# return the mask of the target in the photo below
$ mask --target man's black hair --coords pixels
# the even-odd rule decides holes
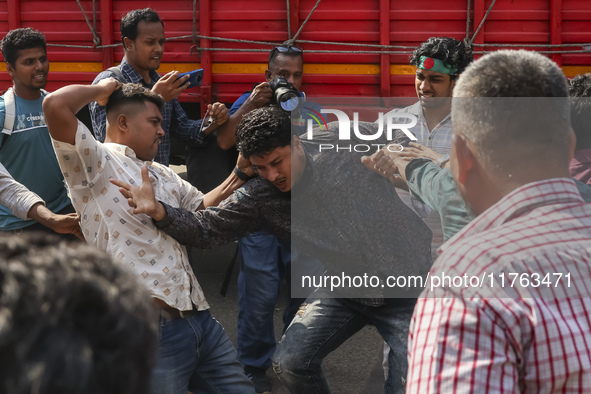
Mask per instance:
[[[144,9],[139,9],[133,10],[126,14],[121,20],[120,29],[121,33],[121,37],[122,43],[125,37],[135,42],[138,35],[138,24],[142,21],[149,23],[155,23],[160,22],[164,27],[164,25],[157,12],[148,7]]]
[[[72,394],[76,393],[97,394],[138,394],[148,392],[151,370],[155,364],[157,347],[157,315],[150,295],[129,270],[113,260],[110,256],[90,245],[81,242],[71,243],[62,242],[55,236],[42,233],[31,233],[20,236],[5,236],[0,238],[0,337],[0,392],[14,394],[49,393]]]
[[[31,28],[19,28],[9,31],[7,34],[2,40],[1,45],[1,50],[5,61],[14,67],[20,50],[34,48],[42,48],[46,53],[46,45],[45,36],[40,32]]]
[[[464,41],[459,41],[449,37],[431,37],[414,50],[410,59],[410,64],[414,66],[418,66],[420,62],[420,57],[425,56],[440,60],[458,69],[457,74],[450,76],[454,79],[463,72],[466,67],[473,61],[473,52],[471,46]]]
[[[303,53],[301,49],[299,51],[293,49],[293,46],[286,45],[282,45],[272,49],[269,54],[268,69],[270,69],[274,66],[274,62],[276,58],[280,55],[291,57],[301,57],[303,63]],[[279,51],[278,47],[287,48],[289,49],[283,52]]]
[[[575,76],[569,83],[569,92],[571,99],[571,124],[577,138],[576,150],[591,148],[591,73],[586,73]]]
[[[277,106],[270,105],[251,111],[244,115],[238,127],[236,135],[236,146],[246,159],[254,155],[258,156],[267,154],[277,148],[290,145],[292,140],[291,123],[289,115],[282,109]]]
[[[158,106],[159,110],[162,110],[164,103],[163,98],[159,95],[144,87],[138,83],[136,84],[128,83],[121,85],[121,88],[112,93],[106,105],[106,114],[108,115],[113,111],[119,108],[123,105],[134,103],[139,104],[144,104],[147,102],[151,102]]]

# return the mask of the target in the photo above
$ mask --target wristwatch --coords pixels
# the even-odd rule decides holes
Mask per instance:
[[[445,164],[449,161],[450,157],[448,154],[443,154],[445,155],[441,155],[436,161],[437,164],[442,168],[444,168]]]
[[[251,179],[253,178],[249,176],[249,175],[242,171],[236,166],[235,166],[233,170],[233,171],[237,177],[241,180],[246,182]]]

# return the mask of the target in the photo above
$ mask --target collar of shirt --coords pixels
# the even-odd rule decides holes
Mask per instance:
[[[416,116],[417,116],[417,123],[423,124],[427,128],[427,124],[420,101],[407,108],[407,112]],[[430,131],[433,132],[447,123],[447,122],[451,122],[451,113],[449,113]]]
[[[465,237],[472,236],[489,229],[499,227],[505,223],[521,216],[540,206],[562,203],[580,203],[584,202],[578,190],[575,182],[569,178],[554,178],[530,183],[522,186],[514,190],[488,209],[467,225],[446,243],[440,247],[438,253],[442,253]]]
[[[138,158],[137,157],[134,151],[129,147],[128,146],[116,143],[110,143],[104,143],[105,146],[109,146],[118,151],[123,153],[128,157],[140,163],[142,163],[146,165],[152,165],[153,161],[144,161]]]
[[[140,74],[127,62],[125,56],[120,64],[121,72],[125,75],[126,79],[132,83],[141,83],[146,86],[151,88],[156,82],[156,81],[160,79],[160,75],[154,70],[150,70],[150,75],[152,82],[149,84],[145,82]]]

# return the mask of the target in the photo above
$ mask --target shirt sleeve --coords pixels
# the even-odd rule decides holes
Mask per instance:
[[[513,346],[507,337],[507,330],[487,307],[486,302],[481,298],[469,299],[449,294],[437,298],[432,294],[418,300],[411,323],[409,338],[409,369],[407,379],[407,393],[445,393],[504,392],[511,393],[519,391],[518,380],[518,367],[519,361]]]
[[[93,196],[97,193],[103,194],[110,185],[108,178],[101,175],[111,158],[104,149],[102,145],[92,135],[85,125],[79,121],[75,139],[75,146],[62,141],[53,140],[57,158],[64,175],[64,179],[70,189],[81,189],[88,190]]]
[[[204,200],[204,194],[195,187],[188,182],[183,180],[179,178],[180,182],[179,186],[180,194],[180,208],[182,208],[192,212],[196,211]]]
[[[188,117],[177,99],[172,99],[172,113],[170,133],[172,138],[173,138],[177,141],[193,146],[203,145],[205,137],[204,133],[201,129],[202,119],[197,120],[191,119]]]
[[[156,222],[156,226],[177,240],[180,244],[186,244],[200,248],[212,248],[238,239],[262,228],[259,211],[255,199],[241,188],[233,193],[230,197],[223,201],[216,207],[210,207],[196,212],[192,212],[164,204],[167,212],[167,217],[161,221]]]
[[[106,111],[105,106],[101,106],[95,102],[91,102],[88,106],[89,108],[93,131],[93,133],[96,139],[101,142],[104,142],[106,135]],[[98,75],[92,83],[94,85],[100,81],[109,77],[116,77],[112,72],[104,71]]]
[[[420,159],[414,159],[406,166],[406,174],[408,186],[414,197],[425,203],[440,214],[442,213],[441,207],[442,203],[438,197],[440,194],[440,181],[442,169],[436,164],[429,159],[418,158]]]
[[[39,196],[17,181],[13,178],[2,164],[0,164],[0,203],[8,208],[17,217],[24,220],[28,220],[28,213],[32,206],[40,202],[45,205],[45,202]]]
[[[418,158],[411,161],[406,168],[407,183],[411,192],[413,197],[423,202],[437,212],[441,218],[441,224],[445,240],[449,239],[453,236],[474,218],[469,208],[459,193],[449,169],[442,169],[436,164],[428,159]]]
[[[251,93],[246,92],[242,95],[234,102],[229,111],[229,115],[232,116],[244,103],[250,96]]]

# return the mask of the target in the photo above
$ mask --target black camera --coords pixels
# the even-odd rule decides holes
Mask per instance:
[[[288,82],[284,77],[278,77],[270,82],[269,86],[273,92],[273,102],[279,104],[283,110],[288,111],[293,111],[298,110],[301,106],[304,99],[300,95],[291,82]]]

